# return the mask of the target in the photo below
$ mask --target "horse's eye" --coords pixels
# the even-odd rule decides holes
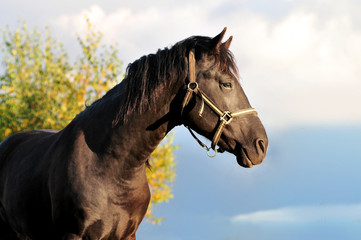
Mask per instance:
[[[222,87],[223,87],[227,89],[232,89],[232,83],[230,82],[223,82],[225,83],[221,83]]]

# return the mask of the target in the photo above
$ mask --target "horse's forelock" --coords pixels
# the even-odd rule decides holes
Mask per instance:
[[[219,51],[215,53],[216,61],[216,63],[222,72],[226,72],[228,74],[234,75],[237,79],[239,76],[239,74],[237,66],[233,55],[232,52],[225,48],[224,47],[222,44]]]

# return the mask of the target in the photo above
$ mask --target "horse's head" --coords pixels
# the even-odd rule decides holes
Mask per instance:
[[[189,68],[187,92],[184,98],[182,108],[182,116],[185,125],[211,140],[213,150],[218,151],[227,151],[235,155],[239,164],[244,167],[251,167],[262,162],[265,157],[268,145],[268,139],[264,128],[256,112],[251,106],[239,82],[238,77],[237,68],[234,63],[232,54],[228,50],[233,37],[230,37],[226,42],[222,43],[222,39],[224,35],[226,27],[220,34],[213,38],[199,37],[193,37],[194,46],[189,52],[188,64]],[[215,148],[219,146],[218,150]]]

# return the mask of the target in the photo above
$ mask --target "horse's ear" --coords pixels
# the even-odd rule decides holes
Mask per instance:
[[[227,50],[228,50],[232,41],[233,37],[234,36],[230,36],[228,40],[224,43],[223,44],[224,48]]]
[[[219,49],[221,45],[222,40],[227,29],[226,26],[221,33],[216,36],[212,39],[212,47],[217,50],[219,50]]]

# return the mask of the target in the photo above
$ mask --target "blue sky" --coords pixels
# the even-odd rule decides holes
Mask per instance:
[[[359,151],[361,128],[361,111],[358,106],[361,101],[361,14],[361,0],[338,1],[334,0],[182,0],[157,0],[153,1],[129,0],[112,1],[108,0],[50,1],[0,0],[0,28],[5,28],[6,24],[13,28],[19,27],[18,20],[25,20],[30,26],[51,27],[55,36],[63,42],[66,48],[73,52],[79,51],[76,40],[77,35],[83,36],[85,27],[84,14],[88,15],[91,21],[104,35],[104,43],[117,43],[121,58],[126,65],[141,56],[171,45],[187,37],[194,35],[214,36],[227,26],[227,36],[234,35],[231,50],[235,55],[242,78],[241,82],[252,104],[257,110],[269,134],[270,146],[267,158],[262,165],[249,169],[240,168],[232,155],[226,153],[210,160],[183,128],[176,128],[175,143],[181,146],[177,153],[177,179],[174,185],[175,198],[157,208],[156,214],[167,218],[160,227],[143,222],[138,233],[139,239],[220,239],[224,240],[301,239],[361,239],[361,194],[359,189],[361,162]]]
[[[251,169],[245,169],[238,166],[231,154],[224,154],[212,159],[207,158],[204,152],[199,148],[182,128],[177,128],[175,142],[181,146],[177,153],[177,180],[174,185],[175,198],[157,208],[154,213],[167,219],[159,226],[153,226],[148,223],[143,223],[138,235],[140,239],[174,240],[183,239],[191,240],[204,239],[240,240],[238,239],[255,240],[285,239],[289,240],[320,239],[334,240],[343,239],[354,240],[361,238],[361,194],[358,185],[360,181],[361,157],[359,153],[359,137],[361,133],[361,126],[350,126],[326,127],[317,125],[297,127],[268,132],[271,145],[265,162]]]

